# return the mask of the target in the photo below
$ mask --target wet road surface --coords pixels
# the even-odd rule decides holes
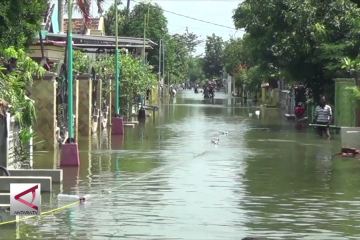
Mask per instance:
[[[265,236],[271,239],[360,239],[360,164],[358,160],[331,159],[332,154],[338,152],[340,147],[339,136],[329,141],[317,138],[312,131],[296,130],[293,124],[280,119],[281,113],[275,109],[265,109],[259,118],[249,116],[250,109],[237,107],[225,95],[218,93],[214,101],[201,99],[201,95],[188,90],[180,92],[177,98],[166,102],[154,120],[133,129],[127,127],[125,139],[108,137],[106,132],[90,138],[79,140],[81,169],[64,169],[64,183],[62,187],[56,186],[53,194],[43,196],[43,211],[61,206],[55,198],[59,192],[78,194],[92,194],[93,198],[84,205],[79,205],[34,219],[30,219],[20,223],[18,229],[0,227],[1,239],[104,239],[135,239],[238,240],[246,236]],[[57,164],[53,159],[54,153],[36,156],[35,168],[51,168]],[[220,137],[219,146],[209,143],[212,137]],[[219,134],[219,130],[229,131],[229,136]]]

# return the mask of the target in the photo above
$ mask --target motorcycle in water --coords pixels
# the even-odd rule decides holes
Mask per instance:
[[[176,89],[171,86],[170,85],[169,93],[170,97],[174,98],[175,97],[177,92]]]
[[[213,89],[210,89],[206,87],[204,90],[204,98],[214,98],[214,93]]]
[[[203,90],[203,94],[204,98],[208,98],[208,91],[207,87],[204,87]]]

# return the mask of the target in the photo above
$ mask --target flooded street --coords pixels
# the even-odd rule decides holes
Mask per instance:
[[[43,196],[43,211],[59,207],[56,197],[61,190],[68,194],[92,194],[92,199],[84,205],[78,205],[20,223],[18,229],[1,227],[1,239],[101,239],[154,240],[166,239],[203,240],[239,240],[246,236],[257,236],[272,239],[360,239],[360,161],[353,159],[331,158],[332,154],[340,151],[340,134],[329,141],[316,137],[313,131],[296,130],[292,123],[284,121],[278,109],[264,109],[259,119],[255,116],[249,117],[250,109],[237,107],[223,93],[218,93],[213,103],[190,90],[180,91],[177,98],[164,103],[154,121],[150,119],[146,124],[126,129],[125,138],[110,139],[106,133],[79,141],[81,169],[65,169],[62,189],[56,185],[51,196]],[[53,153],[36,156],[34,168],[50,168],[54,166]],[[210,143],[211,138],[219,137],[219,146]],[[220,130],[229,131],[228,135],[219,134]]]

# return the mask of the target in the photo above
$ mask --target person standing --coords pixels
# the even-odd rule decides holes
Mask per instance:
[[[297,121],[301,121],[305,116],[306,109],[303,105],[302,102],[300,102],[297,105],[296,109],[295,107],[295,113],[296,119]]]
[[[296,125],[295,123],[296,128],[300,130],[301,128],[302,130],[302,122],[305,118],[306,109],[302,103],[303,102],[299,102],[296,108],[295,109]]]
[[[325,96],[322,96],[320,99],[319,105],[316,107],[315,112],[315,117],[314,119],[318,125],[324,125],[322,126],[317,127],[319,135],[320,136],[322,136],[324,132],[326,134],[327,138],[330,138],[330,135],[329,126],[332,120],[332,110],[330,106],[326,104],[326,100]]]
[[[253,100],[254,105],[257,106],[258,98],[256,93]]]

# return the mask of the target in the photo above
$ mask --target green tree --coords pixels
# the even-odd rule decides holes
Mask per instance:
[[[19,48],[28,47],[32,43],[34,38],[39,30],[44,17],[44,14],[48,6],[47,0],[36,0],[32,1],[29,5],[29,1],[19,0],[4,0],[1,2],[0,13],[0,47],[5,48],[12,46]]]
[[[190,33],[187,28],[184,34],[177,34],[166,36],[164,44],[165,44],[165,49],[166,67],[169,71],[171,79],[170,83],[179,83],[185,80],[189,79],[189,75],[192,68],[194,65],[192,60],[193,58],[191,54],[195,52],[196,46],[202,42],[202,40],[199,40],[199,36],[191,32]],[[193,66],[189,66],[192,64]]]
[[[234,73],[237,68],[241,65],[246,65],[246,60],[243,59],[244,55],[243,44],[243,42],[241,38],[233,39],[235,38],[230,38],[225,44],[223,60],[225,67],[226,72],[230,75],[233,76]]]
[[[96,1],[90,0],[86,0],[88,1],[73,1],[73,11],[75,11],[81,14],[84,20],[84,28],[88,27],[89,24],[91,20],[91,11],[93,3],[95,3],[97,5],[98,13],[101,14],[103,13],[103,6],[102,6],[105,1],[106,0],[94,0]],[[68,0],[58,0],[58,6],[63,5],[64,12],[68,13]]]
[[[143,66],[142,60],[134,57],[130,54],[125,53],[125,49],[121,49],[121,55],[120,62],[121,60],[120,95],[120,107],[122,116],[128,116],[129,112],[130,112],[129,105],[135,103],[137,95],[141,95],[143,96],[146,94],[146,90],[156,85],[157,81],[157,75],[153,73],[152,65]],[[115,70],[114,61],[115,63],[114,55],[109,56],[105,55],[99,55],[96,62],[94,64],[97,73],[98,73],[105,79],[115,74]],[[113,83],[112,90],[115,86],[115,83]]]
[[[188,67],[189,51],[187,46],[183,39],[178,36],[180,35],[170,35],[165,38],[164,42],[165,46],[165,70],[170,76],[169,83],[173,84],[181,82],[185,79],[188,71]]]
[[[15,117],[20,126],[20,130],[19,135],[20,145],[14,145],[14,163],[20,162],[23,163],[27,161],[30,153],[28,147],[31,139],[34,135],[30,130],[37,118],[34,103],[32,100],[27,97],[27,92],[25,88],[27,86],[31,86],[33,81],[33,77],[41,78],[45,74],[45,69],[30,58],[29,58],[24,50],[17,50],[13,47],[11,47],[0,51],[1,58],[0,67],[0,100],[4,108],[4,101],[11,104],[10,114]],[[0,114],[4,117],[6,110],[2,108]]]
[[[144,20],[146,14],[146,22],[147,20],[146,29],[146,38],[156,42],[165,37],[168,32],[167,25],[167,20],[165,16],[161,7],[157,4],[152,5],[150,4],[141,3],[136,5],[130,13],[128,20],[123,23],[122,28],[119,34],[123,36],[135,37],[142,38],[144,37]],[[154,67],[154,71],[158,72],[158,59],[159,45],[156,45],[153,50],[149,51],[148,58],[148,63]]]
[[[181,34],[175,34],[174,36],[183,42],[185,42],[184,43],[188,49],[189,53],[194,53],[196,49],[196,48],[199,44],[203,43],[203,40],[199,40],[200,36],[195,34],[196,33],[190,32],[188,30],[188,28],[187,27],[185,33]]]
[[[188,61],[188,68],[189,66],[188,76],[187,76],[189,80],[190,81],[194,83],[197,82],[201,82],[206,79],[203,71],[202,68],[202,59],[200,58],[194,57],[190,57]]]
[[[11,115],[14,115],[22,127],[26,128],[31,127],[36,119],[35,109],[32,101],[26,97],[25,85],[32,85],[34,75],[40,78],[45,74],[45,69],[38,65],[37,63],[27,56],[25,50],[16,50],[12,47],[0,51],[2,58],[0,64],[1,71],[0,74],[0,99],[4,100],[12,105]]]
[[[109,9],[105,12],[104,16],[105,34],[111,36],[115,36],[115,6],[114,4],[109,7]],[[124,25],[125,24],[127,11],[122,4],[123,3],[119,3],[118,6],[118,32],[121,36],[122,32],[122,29]]]
[[[293,81],[303,81],[312,91],[315,98],[324,91],[324,89],[332,84],[332,80],[335,71],[341,69],[340,59],[346,56],[357,56],[359,49],[358,44],[359,12],[356,6],[348,0],[341,1],[337,0],[330,3],[325,1],[313,1],[303,2],[292,0],[288,1],[274,0],[267,1],[263,0],[244,0],[234,12],[233,18],[236,28],[244,28],[248,34],[248,39],[245,46],[251,53],[252,57],[269,78],[280,74],[285,75]]]
[[[205,48],[205,54],[204,61],[203,70],[206,76],[206,77],[210,78],[214,77],[218,77],[222,75],[223,65],[223,59],[224,43],[222,38],[213,34],[211,35],[213,36],[207,36]]]

